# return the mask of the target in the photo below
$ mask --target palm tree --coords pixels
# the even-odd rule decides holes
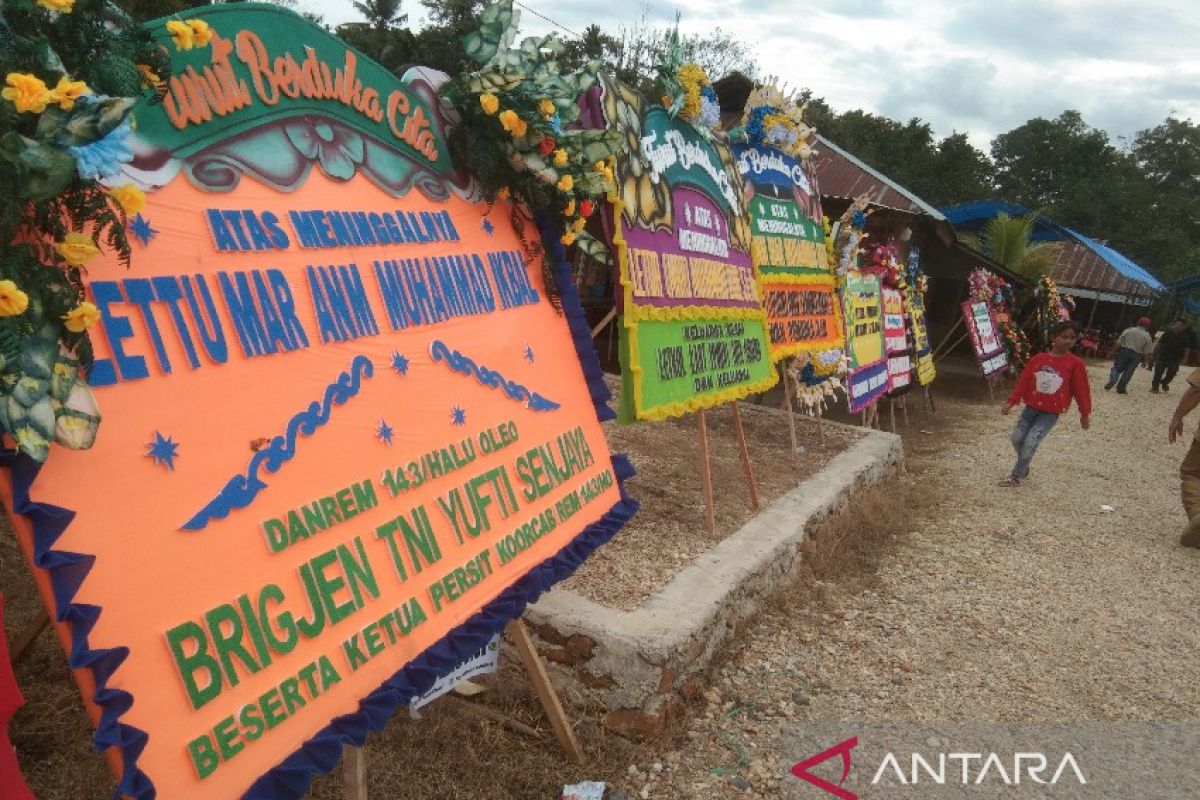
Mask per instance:
[[[1041,276],[1050,274],[1057,261],[1061,248],[1060,244],[1052,242],[1033,243],[1033,235],[1038,216],[1036,213],[1015,217],[1001,212],[987,223],[978,238],[967,235],[961,237],[968,244],[1015,273],[1032,281],[1038,280]]]
[[[400,14],[402,0],[354,0],[353,5],[359,12],[376,31],[383,32],[395,25],[406,23],[408,14]]]

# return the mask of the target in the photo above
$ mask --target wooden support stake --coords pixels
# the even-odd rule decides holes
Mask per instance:
[[[706,416],[705,409],[698,410],[700,442],[701,474],[707,522],[710,533],[715,538],[715,513],[711,472],[710,466]]]
[[[760,503],[755,479],[737,401],[731,402],[735,431],[738,439],[741,461],[748,482],[750,505],[751,511],[757,513],[760,507]]]
[[[538,730],[513,719],[491,708],[449,694],[441,698],[439,702],[448,702],[460,708],[467,710],[472,713],[491,719],[504,727],[535,739],[541,739],[542,735]]]
[[[524,666],[537,693],[542,706],[560,743],[572,762],[578,764],[583,763],[583,755],[571,725],[567,719],[555,690],[551,683],[523,620],[514,618],[507,626],[507,631],[517,649]]]
[[[780,362],[783,375],[783,391],[786,403],[786,410],[788,418],[791,446],[793,455],[798,454],[798,443],[796,425],[793,410],[791,387],[790,372],[788,365],[784,362]]]
[[[938,352],[942,349],[958,329],[958,327],[964,323],[964,317],[960,313],[955,323],[947,333],[943,339],[937,346],[933,348],[932,357],[936,360]]]
[[[36,618],[15,638],[11,653],[11,662],[14,667],[26,656],[39,636],[50,624],[49,615],[44,606],[39,609]]]
[[[615,305],[614,306],[592,330],[591,334],[593,339],[595,338],[615,319],[617,312]]]
[[[897,431],[896,425],[895,402],[895,398],[889,398],[889,408],[890,414],[891,432],[896,433]]]
[[[346,800],[367,800],[366,769],[365,749],[346,745],[343,752],[343,777]]]
[[[930,414],[936,414],[936,409],[932,393],[930,386],[927,385],[924,392],[925,398],[928,403]]]
[[[903,413],[904,423],[906,427],[909,425],[909,419],[907,409],[907,404],[906,399],[908,395],[901,399],[901,409]]]

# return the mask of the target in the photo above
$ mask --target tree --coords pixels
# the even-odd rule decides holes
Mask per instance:
[[[382,33],[406,23],[408,18],[408,14],[401,14],[402,0],[359,0],[354,0],[353,5],[366,20],[373,30]]]
[[[994,166],[986,154],[971,145],[965,133],[955,132],[939,141],[933,161],[932,172],[921,180],[922,190],[917,193],[934,206],[943,207],[974,200],[986,199],[994,196]]]
[[[1133,144],[1131,158],[1145,181],[1145,196],[1140,199],[1139,235],[1130,250],[1150,264],[1165,278],[1180,277],[1195,273],[1200,262],[1200,127],[1191,121],[1168,117],[1162,124],[1139,133]]]
[[[587,26],[579,38],[566,40],[566,51],[559,60],[563,69],[572,71],[578,69],[587,62],[593,60],[607,61],[617,52],[620,44],[616,38],[604,33],[598,25],[594,24]]]
[[[1014,217],[1002,212],[987,223],[978,238],[965,234],[959,236],[968,244],[1014,272],[1032,281],[1036,280],[1052,271],[1061,250],[1061,245],[1055,242],[1032,243],[1033,235],[1038,214]]]
[[[997,185],[1003,197],[1030,208],[1056,209],[1063,206],[1081,182],[1109,172],[1116,163],[1119,152],[1110,144],[1106,132],[1088,126],[1078,111],[1067,110],[1054,120],[1037,118],[994,138],[991,149],[996,168]]]

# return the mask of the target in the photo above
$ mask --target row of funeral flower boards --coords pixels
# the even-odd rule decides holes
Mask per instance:
[[[135,242],[131,269],[109,253],[88,264],[87,293],[97,312],[90,382],[104,418],[90,451],[56,448],[43,465],[23,453],[5,457],[4,498],[97,722],[96,744],[110,752],[125,796],[295,798],[341,754],[489,642],[530,603],[616,533],[638,508],[622,487],[631,465],[610,452],[599,422],[613,414],[562,246],[575,237],[543,219],[529,220],[505,198],[486,203],[473,179],[453,164],[437,76],[414,70],[400,80],[311,23],[273,5],[208,6],[184,18],[207,23],[205,44],[173,51],[162,97],[135,106],[131,153],[116,184],[135,183],[148,197],[129,228]],[[816,414],[844,380],[852,411],[934,377],[915,251],[903,264],[887,245],[862,248],[866,214],[858,206],[831,227],[823,221],[799,106],[770,87],[755,93],[736,136],[713,131],[712,87],[687,64],[679,70],[681,108],[672,110],[608,79],[578,98],[586,123],[617,130],[627,147],[596,170],[611,180],[605,230],[621,287],[622,418],[656,420],[737,400],[775,385],[779,361],[790,365],[801,405]],[[485,112],[504,114],[486,89],[477,89]],[[501,64],[507,41],[487,56]],[[515,116],[502,122],[523,136]],[[161,20],[153,31],[169,46]]]

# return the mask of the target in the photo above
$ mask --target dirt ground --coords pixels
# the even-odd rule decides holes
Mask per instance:
[[[731,411],[726,406],[706,412],[714,497],[716,530],[713,536],[707,526],[700,473],[699,430],[696,414],[670,420],[623,425],[612,421],[603,425],[612,450],[628,454],[638,473],[628,483],[629,492],[643,504],[637,515],[612,541],[598,551],[563,585],[609,607],[630,611],[638,606],[698,556],[739,529],[751,518],[748,488]],[[785,417],[764,412],[759,406],[741,402],[740,411],[761,504],[768,504],[823,468],[835,456],[859,438],[855,432],[836,426],[824,425],[824,437],[818,437],[817,423],[806,419],[797,421],[800,455],[793,452]]]
[[[1200,553],[1176,545],[1182,521],[1176,476],[1184,445],[1166,445],[1166,422],[1179,395],[1152,396],[1143,370],[1126,397],[1101,392],[1103,370],[1093,368],[1096,410],[1091,431],[1080,431],[1074,411],[1063,417],[1034,462],[1031,480],[1014,490],[995,486],[1011,465],[1010,425],[976,380],[946,374],[937,382],[937,415],[914,412],[904,434],[908,468],[880,488],[859,494],[848,511],[830,518],[815,534],[802,575],[744,630],[713,675],[713,687],[658,740],[634,744],[602,731],[591,709],[565,698],[588,758],[586,766],[570,766],[562,756],[521,671],[509,662],[481,702],[542,732],[537,738],[512,732],[459,703],[438,703],[418,722],[399,716],[367,748],[370,796],[411,800],[451,798],[535,800],[556,798],[562,784],[587,779],[609,782],[606,799],[780,797],[788,789],[789,767],[804,754],[780,752],[784,729],[807,720],[1179,720],[1200,718],[1200,689],[1194,669],[1200,640],[1200,607],[1196,602]],[[44,635],[16,673],[28,701],[10,727],[26,774],[40,800],[97,800],[110,796],[112,781],[89,745],[90,731],[55,641]],[[17,551],[7,533],[0,535],[0,583],[9,602],[8,635],[21,628],[34,609],[31,586],[16,564]],[[342,798],[340,771],[315,782],[313,798]]]

